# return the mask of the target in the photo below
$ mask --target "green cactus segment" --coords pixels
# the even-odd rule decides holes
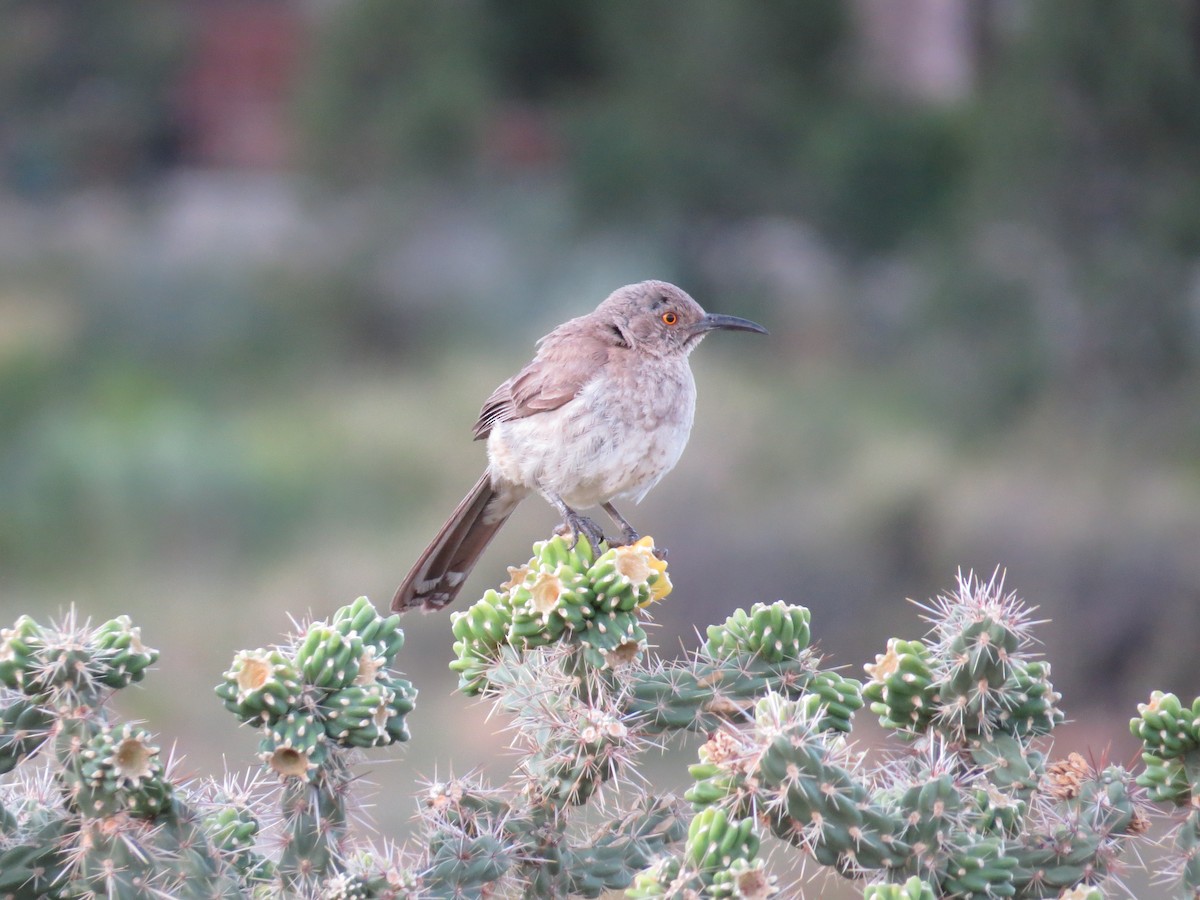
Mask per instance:
[[[350,780],[350,773],[344,765],[331,757],[310,782],[299,778],[287,778],[284,783],[281,805],[285,843],[277,865],[279,875],[286,889],[298,893],[310,892],[327,876],[340,869],[338,863],[342,854],[347,831],[346,794]]]
[[[22,615],[16,621],[12,627],[0,629],[0,684],[15,690],[23,690],[27,681],[32,679],[39,653],[45,647],[45,638],[41,628],[30,616]]]
[[[333,628],[345,637],[356,634],[366,652],[385,665],[391,665],[404,643],[404,633],[400,626],[400,615],[393,614],[385,618],[379,614],[367,597],[359,597],[350,605],[340,608],[333,616],[330,623]]]
[[[288,714],[287,710],[298,702],[302,688],[301,674],[296,665],[279,650],[258,649],[241,651],[236,655],[230,668],[224,674],[224,682],[216,689],[226,708],[247,722],[268,722]]]
[[[573,722],[538,750],[527,766],[541,793],[556,803],[578,805],[590,798],[601,785],[616,775],[624,758],[630,737],[629,728],[620,718],[598,709],[585,709],[578,712]]]
[[[1011,897],[1017,896],[1018,890],[1013,880],[1018,861],[1006,853],[1006,846],[1003,840],[993,837],[985,837],[963,847],[952,847],[944,866],[944,877],[941,883],[941,890],[945,896],[978,898]]]
[[[955,780],[950,774],[942,774],[907,789],[900,799],[898,812],[906,824],[900,832],[900,837],[910,845],[922,845],[932,848],[938,848],[960,823],[965,804]]]
[[[303,755],[317,765],[325,757],[327,736],[324,724],[320,718],[313,713],[291,710],[285,715],[263,730],[265,735],[259,752],[266,758],[277,752],[288,751]]]
[[[512,609],[512,623],[507,637],[510,642],[528,647],[541,646],[555,641],[566,630],[580,629],[595,613],[592,590],[586,572],[580,573],[567,564],[561,564],[552,571],[544,568],[530,569],[522,582],[511,589],[508,601]]]
[[[1179,826],[1175,834],[1174,847],[1176,858],[1183,862],[1177,879],[1186,896],[1194,897],[1200,894],[1200,815],[1194,809]]]
[[[796,703],[770,696],[759,703],[756,712],[756,730],[767,744],[754,773],[770,796],[778,796],[770,814],[772,830],[782,839],[810,847],[819,863],[840,868],[898,868],[905,864],[912,850],[898,838],[903,825],[898,817],[874,801],[868,788],[845,764],[831,741],[815,728]]]
[[[408,740],[409,735],[405,718],[414,706],[415,691],[409,682],[400,679],[380,679],[369,685],[355,685],[330,694],[322,701],[320,706],[325,732],[331,740],[344,747],[362,747],[385,746],[395,742]]]
[[[167,809],[173,796],[172,786],[163,778],[158,747],[154,745],[150,734],[129,724],[115,728],[104,725],[89,739],[64,754],[67,758],[58,776],[73,806],[86,818],[105,818],[123,810],[136,817],[150,819]]]
[[[863,696],[884,727],[916,733],[924,731],[929,725],[935,713],[938,696],[929,648],[922,642],[891,638],[887,643],[886,653],[876,656],[875,664],[867,664],[865,668],[870,679],[863,689]]]
[[[1057,707],[1061,696],[1054,690],[1050,680],[1050,665],[1042,661],[1015,661],[1009,681],[1005,684],[1001,699],[1001,709],[997,721],[997,727],[1005,732],[1022,737],[1031,737],[1048,734],[1065,720],[1065,714]]]
[[[598,832],[594,840],[585,845],[563,847],[561,868],[566,878],[566,887],[571,896],[597,897],[608,891],[623,890],[632,884],[635,874],[649,865],[669,847],[683,839],[687,831],[673,803],[655,798],[646,798],[640,802],[624,817],[613,821]]]
[[[94,634],[93,640],[98,651],[96,658],[101,665],[99,681],[109,687],[120,689],[143,678],[146,669],[157,661],[159,655],[157,650],[143,646],[140,629],[131,625],[130,617],[122,615],[101,625]]]
[[[1022,835],[1023,840],[1008,847],[1007,854],[1016,860],[1013,881],[1022,889],[1066,890],[1086,882],[1103,879],[1112,868],[1120,838],[1145,828],[1132,796],[1130,779],[1122,767],[1110,766],[1096,774],[1078,754],[1073,754],[1066,760],[1047,767],[1047,789],[1058,805],[1058,819],[1048,824],[1045,831]]]
[[[1000,615],[982,617],[966,624],[949,637],[946,647],[947,655],[955,661],[949,670],[946,681],[955,692],[966,693],[973,689],[978,690],[984,684],[993,689],[999,688],[1011,676],[1011,659],[1021,646],[1020,634]]]
[[[700,811],[693,819],[689,827],[684,856],[685,863],[703,874],[712,874],[721,869],[727,869],[736,859],[750,860],[756,858],[759,847],[759,837],[755,831],[753,818],[731,819],[722,808],[713,806]]]
[[[695,896],[699,896],[699,891],[703,886],[697,878],[693,883],[683,871],[681,861],[674,857],[665,857],[636,875],[631,887],[626,892],[626,897],[632,900],[658,900],[658,898],[669,898],[687,896],[689,891]]]
[[[915,875],[902,884],[873,884],[866,887],[863,894],[864,900],[935,900],[936,895],[932,886]]]
[[[686,664],[665,664],[649,670],[640,670],[632,675],[627,702],[628,710],[639,717],[641,726],[650,733],[682,729],[707,732],[732,719],[745,718],[751,714],[756,702],[768,692],[776,692],[790,699],[802,698],[810,684],[818,684],[821,691],[820,699],[809,701],[814,712],[824,705],[823,726],[840,731],[861,703],[858,683],[832,673],[815,671],[815,661],[805,653],[796,659],[770,663],[756,657],[736,656],[710,661],[705,656]]]
[[[863,706],[862,686],[858,681],[844,677],[833,671],[820,671],[813,674],[806,685],[806,691],[802,699],[802,707],[807,715],[814,720],[817,730],[850,733],[854,713]]]
[[[721,804],[740,817],[753,814],[754,785],[748,783],[749,764],[746,758],[750,751],[740,740],[737,732],[727,727],[713,733],[707,742],[700,747],[698,753],[700,762],[689,766],[689,772],[694,782],[685,794],[685,799],[698,811],[715,804]]]
[[[1148,703],[1138,705],[1139,715],[1131,720],[1130,727],[1132,734],[1144,743],[1146,751],[1162,759],[1180,758],[1200,748],[1200,696],[1188,707],[1184,707],[1175,694],[1154,691]]]
[[[708,627],[706,649],[709,656],[717,660],[753,655],[771,663],[777,663],[799,659],[810,644],[810,614],[808,609],[778,601],[769,605],[761,603],[754,604],[749,612],[739,608],[722,624]]]
[[[254,850],[261,830],[258,819],[247,805],[230,804],[220,808],[204,819],[203,829],[214,848],[235,871],[242,882],[254,886],[268,884],[275,875],[274,865]]]
[[[53,712],[29,698],[18,697],[0,710],[0,776],[9,773],[21,762],[37,753],[47,739],[55,719]]]
[[[295,653],[295,663],[306,684],[325,690],[338,690],[349,686],[357,680],[364,651],[363,640],[354,632],[344,633],[332,626],[322,623],[313,623],[306,631]]]
[[[136,833],[113,831],[98,822],[84,824],[80,838],[81,854],[72,871],[71,893],[78,896],[91,892],[96,896],[116,898],[148,898],[154,896],[156,877],[155,852],[142,841]]]
[[[496,836],[489,834],[475,836],[461,835],[444,835],[435,843],[431,843],[430,865],[422,874],[426,891],[421,895],[436,898],[483,896],[478,890],[504,876],[514,863],[512,852]]]
[[[615,611],[601,614],[588,622],[585,628],[578,632],[578,641],[585,647],[585,658],[589,664],[598,669],[615,669],[634,661],[646,650],[648,643],[646,632],[642,627],[636,613]]]
[[[968,749],[972,761],[985,769],[988,776],[989,783],[999,790],[1010,793],[1021,799],[1028,800],[1037,789],[1045,768],[1044,755],[1030,749],[1020,740],[1005,733],[996,733],[986,739],[978,739],[971,742]]]
[[[610,549],[603,553],[588,570],[587,577],[594,598],[593,604],[598,614],[608,612],[630,612],[638,607],[646,605],[665,594],[664,588],[670,586],[666,574],[666,564],[653,555],[651,546],[644,539],[636,544]]]
[[[1181,758],[1164,759],[1147,752],[1142,752],[1143,770],[1137,777],[1136,784],[1146,789],[1148,798],[1154,802],[1171,804],[1177,806],[1188,806],[1192,804],[1193,788],[1186,765]]]
[[[61,896],[60,889],[66,877],[66,858],[63,852],[64,842],[73,836],[70,832],[71,826],[67,817],[57,816],[11,837],[7,835],[0,845],[0,896],[37,898]]]
[[[454,639],[453,649],[457,658],[450,663],[450,668],[459,674],[459,688],[465,695],[474,696],[485,690],[489,683],[487,675],[489,669],[495,664],[500,648],[508,643],[510,630],[513,626],[514,613],[507,594],[501,594],[494,590],[488,590],[483,597],[465,611],[452,613],[451,620]]]

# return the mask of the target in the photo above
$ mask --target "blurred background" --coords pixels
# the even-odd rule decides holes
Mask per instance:
[[[692,358],[700,393],[696,427],[681,465],[628,517],[669,550],[676,593],[656,611],[660,652],[671,657],[736,606],[782,598],[810,606],[823,651],[855,675],[892,636],[918,637],[926,628],[911,604],[952,588],[957,570],[1006,571],[1006,583],[1050,621],[1038,630],[1070,718],[1059,746],[1131,760],[1127,718],[1153,687],[1196,695],[1200,581],[1200,2],[1123,0],[811,0],[804,2],[469,0],[158,1],[2,0],[0,50],[0,599],[4,620],[77,608],[95,621],[128,612],[163,656],[156,672],[121,702],[203,773],[252,766],[255,744],[210,692],[236,650],[277,641],[291,617],[324,616],[363,593],[381,605],[485,463],[469,429],[484,397],[531,356],[534,339],[631,280],[675,280],[709,309],[760,320],[772,336],[716,335]],[[499,779],[512,768],[484,708],[453,694],[448,612],[408,616],[404,668],[421,690],[410,747],[370,767],[384,830],[402,833],[418,777],[482,767]],[[556,523],[551,508],[528,501],[474,572],[466,599],[499,582]],[[691,744],[661,770],[682,784]]]

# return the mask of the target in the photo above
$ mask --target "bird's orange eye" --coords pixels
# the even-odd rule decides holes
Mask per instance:
[[[676,313],[672,312],[665,312],[661,318],[664,323],[669,326],[672,326],[676,324],[678,320]]]

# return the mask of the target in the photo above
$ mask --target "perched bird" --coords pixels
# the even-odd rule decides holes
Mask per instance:
[[[612,505],[615,500],[638,502],[679,461],[693,424],[696,390],[687,357],[709,331],[727,329],[767,333],[765,328],[747,319],[706,313],[684,290],[663,281],[647,281],[618,288],[591,313],[564,322],[538,342],[535,358],[516,375],[500,385],[484,403],[474,429],[475,439],[487,439],[488,467],[413,566],[393,597],[392,610],[438,609],[452,602],[482,552],[522,499],[532,491],[541,494],[562,516],[562,527],[596,546],[605,538],[601,528],[577,510],[600,505],[622,531],[622,543],[633,543],[640,536]]]

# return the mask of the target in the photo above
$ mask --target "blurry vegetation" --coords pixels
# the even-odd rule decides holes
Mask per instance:
[[[0,107],[5,111],[0,127],[0,170],[7,185],[28,194],[83,186],[113,177],[132,182],[156,174],[174,161],[175,126],[170,93],[183,58],[182,4],[173,3],[146,5],[124,0],[98,5],[56,0],[2,0],[0,9],[5,25],[0,31]]]

